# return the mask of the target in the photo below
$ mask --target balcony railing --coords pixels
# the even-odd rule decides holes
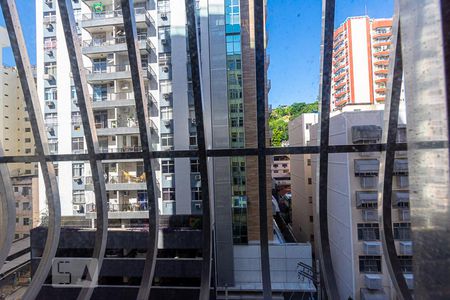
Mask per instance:
[[[86,71],[87,70],[89,74],[94,73],[94,74],[103,73],[108,73],[123,72],[130,71],[130,66],[129,64],[111,65],[107,65],[106,63],[98,64],[94,65],[91,67],[86,67]]]
[[[134,203],[120,204],[115,204],[107,203],[107,207],[109,212],[122,212],[143,211],[147,211],[148,209],[148,205],[147,201],[143,201],[143,202]],[[87,204],[86,207],[86,211],[89,212],[95,212],[96,208],[95,204]]]
[[[134,183],[145,183],[145,175],[143,172],[140,176],[130,175],[129,173],[123,172],[127,174],[128,175],[112,176],[106,176],[105,181],[105,183],[110,184]],[[86,176],[85,179],[85,183],[88,185],[92,185],[93,181],[92,176]]]
[[[115,45],[122,44],[126,44],[126,37],[124,36],[116,36],[118,37],[109,38],[85,40],[83,42],[83,47],[98,47]],[[138,35],[138,40],[141,41],[146,41],[148,37],[147,35],[143,34],[142,35]]]
[[[103,19],[114,18],[119,17],[123,17],[122,10],[110,10],[112,11],[107,11],[101,12],[99,13],[95,12],[84,14],[82,16],[82,20]],[[146,8],[140,7],[139,8],[135,8],[135,15],[144,15],[148,12]]]

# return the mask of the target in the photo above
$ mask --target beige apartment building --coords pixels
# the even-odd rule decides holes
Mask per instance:
[[[32,228],[37,227],[40,221],[40,215],[38,193],[38,180],[37,176],[17,176],[12,178],[13,189],[16,202],[16,222],[15,239],[28,237]]]
[[[313,211],[313,200],[312,175],[313,171],[311,167],[311,154],[303,155],[291,155],[291,165],[290,163],[291,173],[292,213],[292,228],[294,235],[298,242],[314,242]],[[307,113],[301,115],[297,118],[289,122],[289,142],[290,146],[310,146],[310,129],[312,125],[318,122],[318,113]]]

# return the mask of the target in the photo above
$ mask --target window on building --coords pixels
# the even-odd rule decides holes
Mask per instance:
[[[403,273],[412,273],[413,271],[413,265],[412,256],[398,256],[400,262],[400,266]]]
[[[56,62],[52,61],[54,62],[45,62],[44,65],[44,74],[49,75],[56,76],[57,70],[57,66]]]
[[[359,256],[359,271],[362,273],[380,273],[382,272],[381,265],[381,256]]]
[[[167,133],[162,133],[161,136],[161,145],[163,149],[165,149],[172,148],[174,143],[173,136],[173,134]]]
[[[161,119],[164,120],[169,120],[173,119],[173,108],[171,107],[161,107]]]
[[[31,132],[31,128],[25,128],[25,132]]]
[[[312,203],[313,197],[311,196],[308,197],[308,202],[311,203]]]
[[[31,195],[31,187],[25,186],[23,187],[22,188],[22,196],[26,196]]]
[[[22,209],[25,210],[31,210],[31,206],[30,202],[23,202],[22,205]]]
[[[30,224],[30,218],[25,218],[27,217],[23,218],[23,225],[25,226],[29,226]]]
[[[174,173],[175,166],[174,165],[174,160],[162,160],[161,163],[162,172],[163,174],[167,174]]]
[[[165,201],[175,201],[175,188],[162,188],[162,200]]]
[[[73,191],[72,198],[72,203],[75,204],[84,204],[85,202],[85,192],[83,191]]]
[[[394,239],[399,240],[403,240],[407,241],[411,240],[411,224],[409,223],[393,223],[393,231]]]
[[[313,222],[313,216],[309,216],[309,219],[312,224]]]
[[[198,200],[202,200],[201,193],[201,187],[195,187],[191,188],[191,197],[193,198],[190,198],[194,201]]]
[[[190,161],[191,173],[198,173],[199,171],[199,160],[197,159],[191,159]]]
[[[16,223],[19,223],[20,219],[18,218],[16,218]]]
[[[357,226],[358,240],[367,241],[375,240],[379,240],[380,238],[379,225],[378,223],[358,223]]]
[[[25,143],[30,143],[31,142],[31,138],[25,138]]]
[[[189,146],[192,148],[196,148],[197,146],[197,134],[195,133],[190,133],[189,142]]]
[[[49,101],[56,101],[57,99],[57,89],[55,88],[45,88],[44,91],[44,100]]]
[[[26,154],[30,154],[32,152],[30,148],[26,148],[25,151]]]
[[[79,153],[84,151],[84,138],[82,137],[78,137],[76,138],[72,138],[72,152],[75,153]]]
[[[308,184],[311,185],[312,183],[312,178],[308,178]]]
[[[311,166],[311,159],[307,159],[307,166]]]
[[[19,239],[20,237],[20,235],[19,234],[15,234],[14,237],[14,239]]]
[[[72,166],[72,176],[75,177],[83,177],[84,175],[84,163],[73,163]]]

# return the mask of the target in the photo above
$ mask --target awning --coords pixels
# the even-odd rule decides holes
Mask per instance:
[[[378,196],[376,191],[357,191],[356,194],[356,203],[358,208],[364,207],[362,206],[365,204],[377,204],[378,202]]]
[[[392,202],[393,206],[405,206],[401,204],[405,204],[409,203],[409,192],[407,191],[396,191],[398,192],[394,192],[392,196]]]
[[[395,159],[394,164],[394,174],[408,174],[408,160],[406,159]]]
[[[355,175],[358,176],[377,176],[379,171],[379,161],[376,159],[359,159],[354,161]]]
[[[361,289],[361,300],[387,300],[389,299],[385,292],[381,290],[375,290]]]
[[[379,141],[381,138],[382,132],[382,128],[378,126],[374,125],[364,125],[360,126],[352,126],[351,131],[352,129],[352,142],[355,143],[359,143],[367,141]]]

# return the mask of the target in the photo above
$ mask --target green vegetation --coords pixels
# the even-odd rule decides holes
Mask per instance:
[[[309,113],[313,112],[318,111],[318,101],[311,103],[294,103],[291,105],[286,105],[280,106],[272,110],[269,119],[269,126],[272,132],[272,146],[281,146],[283,141],[288,141],[288,122],[294,119],[300,115],[304,113]]]

